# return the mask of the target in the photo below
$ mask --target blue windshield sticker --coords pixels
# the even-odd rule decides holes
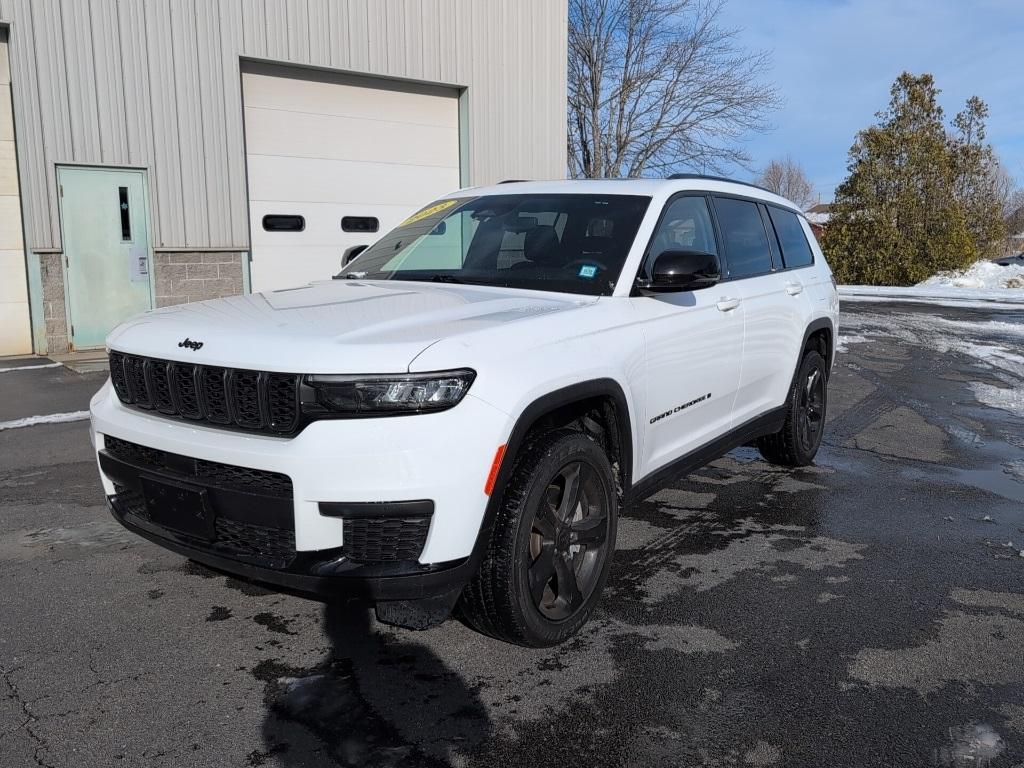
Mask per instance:
[[[598,269],[598,267],[594,265],[581,265],[579,272],[579,277],[586,278],[590,279],[595,277]]]

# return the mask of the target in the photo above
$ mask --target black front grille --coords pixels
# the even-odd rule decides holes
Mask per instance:
[[[192,546],[252,562],[269,568],[285,568],[295,556],[295,531],[268,527],[217,516],[215,520],[215,532],[213,541],[198,540],[188,541]],[[153,526],[142,495],[124,486],[115,485],[115,495],[111,501],[119,513],[128,515]]]
[[[362,563],[379,563],[418,559],[424,546],[429,528],[431,518],[425,516],[410,518],[357,518],[345,519],[343,523],[343,554],[351,560]]]
[[[109,358],[112,383],[119,399],[125,404],[179,418],[242,429],[282,435],[294,434],[299,427],[301,411],[299,397],[301,375],[252,371],[161,360],[111,351]]]
[[[104,450],[112,456],[135,466],[160,472],[172,472],[181,479],[205,486],[291,499],[293,491],[291,479],[285,474],[192,458],[140,445],[110,436],[104,436]]]

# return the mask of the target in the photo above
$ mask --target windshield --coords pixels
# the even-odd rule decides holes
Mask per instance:
[[[650,198],[621,195],[556,194],[552,195],[512,194],[439,200],[413,215],[352,261],[337,277],[354,279],[407,280],[465,283],[595,295],[611,295]]]

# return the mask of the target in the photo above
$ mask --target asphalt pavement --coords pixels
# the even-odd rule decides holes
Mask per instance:
[[[576,639],[556,649],[528,650],[491,641],[455,621],[422,633],[379,626],[367,611],[280,595],[202,568],[120,529],[105,509],[84,421],[0,431],[0,766],[549,766],[1024,766],[1024,334],[1024,316],[912,305],[844,304],[844,344],[830,383],[829,427],[815,466],[797,471],[771,467],[750,448],[740,449],[638,505],[622,519],[610,583],[597,614]],[[33,415],[82,410],[104,376],[52,369],[0,372],[0,424]]]

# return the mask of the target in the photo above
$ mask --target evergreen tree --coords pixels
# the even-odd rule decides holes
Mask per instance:
[[[955,193],[964,210],[973,240],[981,253],[988,257],[998,256],[1006,233],[1005,208],[1013,187],[1012,179],[999,162],[992,147],[985,143],[985,120],[988,115],[988,106],[976,96],[968,100],[965,109],[956,115],[953,122],[955,133],[950,139],[955,165]]]
[[[837,189],[832,214],[824,236],[825,248],[839,282],[884,285],[912,285],[939,271],[967,267],[989,250],[1001,234],[1003,201],[993,208],[999,185],[995,181],[999,167],[991,147],[984,144],[984,120],[988,110],[980,99],[972,98],[954,122],[955,133],[947,132],[932,75],[903,73],[892,86],[888,109],[877,114],[878,123],[860,132],[849,154],[848,177]]]

